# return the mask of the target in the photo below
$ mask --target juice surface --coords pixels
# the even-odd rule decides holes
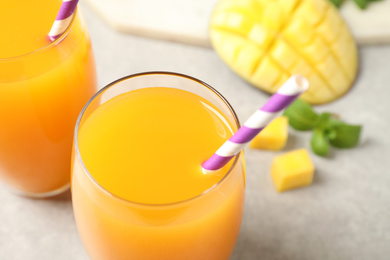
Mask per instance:
[[[0,42],[0,59],[18,56],[29,53],[50,43],[46,36],[50,30],[59,9],[61,5],[62,1],[58,0],[41,0],[37,1],[25,0],[19,0],[15,1],[0,1],[0,34],[2,39]]]
[[[199,195],[221,180],[230,167],[231,162],[219,172],[210,174],[202,174],[201,163],[207,159],[232,135],[232,131],[228,123],[215,106],[208,101],[192,93],[180,89],[154,87],[132,91],[118,96],[105,103],[92,113],[83,124],[80,130],[78,139],[81,156],[87,169],[98,183],[107,190],[120,197],[135,202],[149,204],[166,204],[185,200]]]

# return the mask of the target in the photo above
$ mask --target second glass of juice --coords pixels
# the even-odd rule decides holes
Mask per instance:
[[[240,228],[244,205],[245,173],[243,152],[234,157],[223,169],[215,172],[204,172],[201,167],[201,163],[209,158],[239,127],[239,122],[231,106],[218,92],[204,82],[185,75],[166,72],[150,72],[125,77],[107,86],[97,93],[86,105],[80,115],[76,127],[73,154],[72,194],[75,217],[79,233],[90,259],[131,259],[144,260],[164,259],[209,260],[230,259]]]
[[[77,117],[82,108],[95,92],[97,87],[94,58],[87,28],[79,10],[76,11],[68,28],[59,38],[52,42],[48,39],[47,35],[55,19],[62,2],[61,0],[21,0],[17,1],[0,1],[0,162],[0,178],[11,190],[28,197],[40,198],[53,196],[70,188],[70,171],[73,132]]]

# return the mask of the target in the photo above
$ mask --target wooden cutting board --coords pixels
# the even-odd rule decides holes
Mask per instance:
[[[209,20],[215,5],[220,0],[85,0],[85,2],[103,18],[110,26],[119,31],[136,35],[202,46],[211,47],[208,34]],[[362,11],[351,1],[345,1],[341,9],[341,13],[350,27],[358,44],[367,44],[390,43],[390,0],[384,0],[377,2],[371,3],[366,11]]]

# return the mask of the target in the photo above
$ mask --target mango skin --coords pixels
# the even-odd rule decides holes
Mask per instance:
[[[230,68],[243,78],[253,85],[269,93],[273,93],[293,74],[300,74],[306,77],[310,83],[310,88],[300,97],[310,104],[321,104],[333,101],[345,94],[352,85],[356,76],[358,65],[358,56],[356,44],[349,30],[336,9],[328,0],[221,0],[214,10],[210,23],[210,36],[213,47]]]
[[[298,149],[275,157],[272,164],[271,171],[271,175],[276,189],[280,192],[300,187],[307,186],[311,184],[313,179],[315,168],[306,149]]]
[[[256,149],[263,149],[267,150],[278,151],[284,148],[286,144],[288,137],[288,117],[284,116],[281,116],[276,118],[269,124],[250,142],[249,147]]]

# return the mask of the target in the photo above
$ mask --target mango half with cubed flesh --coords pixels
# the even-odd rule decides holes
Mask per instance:
[[[357,73],[358,59],[356,44],[349,30],[336,9],[328,0],[221,0],[216,7],[211,18],[210,33],[212,43],[214,48],[224,61],[237,73],[249,82],[259,88],[272,94],[293,74],[300,74],[306,77],[310,83],[310,88],[300,97],[311,104],[327,103],[336,99],[346,93],[353,83]]]

